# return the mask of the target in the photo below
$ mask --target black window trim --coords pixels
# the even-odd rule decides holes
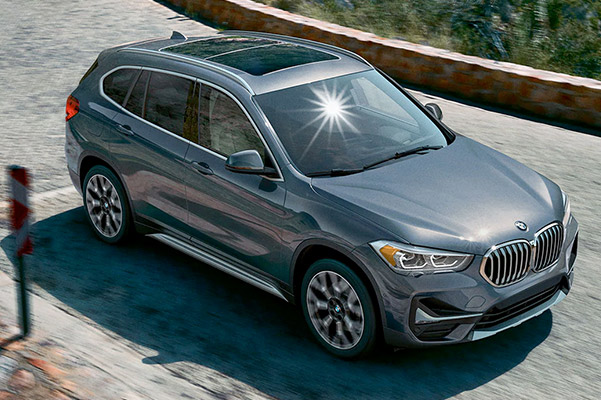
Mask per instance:
[[[230,92],[226,89],[214,83],[192,76],[158,68],[129,65],[120,65],[110,70],[101,76],[99,80],[99,89],[101,96],[116,106],[129,115],[147,124],[187,143],[226,161],[227,157],[201,145],[184,138],[141,117],[136,115],[106,95],[103,89],[104,79],[115,71],[122,69],[135,69],[139,70],[137,78],[144,71],[163,73],[180,77],[194,81],[199,85],[199,95],[203,84],[214,88],[224,93],[233,100],[240,108],[250,122],[263,144],[278,174],[277,178],[262,176],[266,179],[277,182],[284,181],[283,175],[276,159],[255,122],[241,102]],[[126,99],[127,101],[131,91],[137,80],[132,79]],[[146,102],[146,95],[148,87],[148,81],[145,94],[144,105]]]

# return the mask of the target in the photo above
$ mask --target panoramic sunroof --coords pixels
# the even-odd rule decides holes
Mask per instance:
[[[234,51],[270,44],[279,43],[275,41],[266,39],[245,37],[226,37],[201,40],[179,45],[168,47],[161,50],[162,51],[192,56],[203,59],[209,57],[232,51]]]
[[[269,46],[251,48],[243,51],[219,55],[211,58],[211,60],[246,72],[253,75],[263,75],[267,73],[294,66],[321,61],[337,59],[337,57],[324,52],[292,44],[283,43]]]
[[[203,59],[208,59],[212,61],[238,69],[253,75],[262,75],[286,68],[316,62],[337,59],[336,56],[317,50],[293,44],[267,39],[244,37],[225,37],[220,38],[197,41],[181,45],[172,46],[161,50],[169,52],[187,55]]]

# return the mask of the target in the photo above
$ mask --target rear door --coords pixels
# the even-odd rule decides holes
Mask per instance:
[[[124,101],[122,112],[118,113],[114,119],[114,139],[110,147],[129,192],[138,221],[153,226],[177,233],[184,231],[187,217],[186,198],[184,180],[185,158],[191,139],[196,141],[198,124],[197,109],[198,90],[195,80],[176,74],[164,71],[141,69]]]
[[[252,149],[258,150],[267,166],[275,166],[272,158],[253,123],[236,100],[224,91],[203,83],[201,89],[199,125],[199,139],[197,144],[191,145],[186,157],[187,166],[186,170],[187,195],[189,212],[188,221],[190,234],[193,240],[238,265],[239,261],[282,279],[287,279],[288,271],[279,270],[283,252],[281,238],[281,228],[284,215],[285,183],[282,179],[269,179],[261,176],[236,173],[226,170],[225,165],[226,156],[238,151]]]

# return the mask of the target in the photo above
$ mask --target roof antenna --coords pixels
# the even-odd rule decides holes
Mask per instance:
[[[171,36],[170,39],[187,40],[187,37],[181,33],[177,31],[173,31]]]

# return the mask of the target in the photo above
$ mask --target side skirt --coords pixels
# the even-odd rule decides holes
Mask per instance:
[[[219,258],[195,247],[190,244],[169,235],[162,233],[154,233],[147,236],[157,240],[186,254],[210,265],[215,268],[235,277],[254,286],[280,298],[288,302],[288,300],[280,290],[271,283],[261,277],[254,275]]]

